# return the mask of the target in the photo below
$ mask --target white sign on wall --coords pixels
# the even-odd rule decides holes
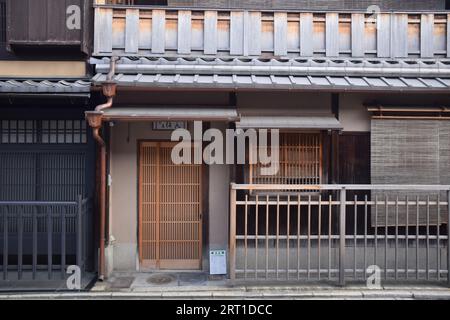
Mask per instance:
[[[187,123],[183,121],[156,121],[158,122],[153,122],[153,130],[160,131],[167,131],[179,129],[186,129],[187,127]]]
[[[227,273],[226,252],[225,250],[211,250],[210,253],[210,274],[213,275],[226,275]]]

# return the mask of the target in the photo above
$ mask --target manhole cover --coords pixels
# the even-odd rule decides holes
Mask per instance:
[[[112,281],[111,288],[116,289],[125,289],[130,287],[134,280],[134,277],[120,277],[118,278],[117,278]]]
[[[150,276],[147,280],[147,282],[150,284],[161,285],[168,284],[175,281],[176,279],[174,276],[165,274],[157,274]]]

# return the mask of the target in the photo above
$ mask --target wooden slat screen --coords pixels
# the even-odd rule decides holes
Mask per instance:
[[[201,165],[174,165],[171,160],[171,154],[173,143],[146,142],[141,144],[140,155],[140,259],[142,264],[147,267],[161,269],[199,269],[201,265],[202,230],[201,183]]]
[[[371,184],[431,184],[450,184],[450,136],[449,121],[425,120],[409,120],[373,119],[371,134]],[[373,208],[372,213],[372,225],[383,226],[387,224],[391,226],[395,224],[393,211],[396,208],[388,208],[388,216],[387,220],[385,207],[378,207],[376,215]],[[419,193],[411,193],[407,193],[411,201],[420,196],[420,201],[427,201],[428,195],[431,201],[435,201],[439,192]],[[427,217],[426,206],[420,206],[418,220],[421,225],[426,224]],[[389,200],[395,200],[398,195],[400,200],[405,200],[406,192],[399,191],[389,193]],[[410,208],[408,217],[410,222],[417,220],[417,208]],[[406,225],[406,211],[399,210],[399,225]],[[430,211],[430,224],[436,224],[437,218],[436,207]],[[373,191],[372,199],[384,200],[385,193]],[[446,219],[446,208],[442,208],[440,222],[444,223]],[[442,194],[442,199],[446,196]]]
[[[249,165],[249,177],[250,183],[261,184],[300,184],[313,185],[321,183],[322,171],[322,142],[320,133],[280,133],[279,168],[278,174],[266,176],[261,174],[261,164]],[[256,149],[250,152],[258,152]]]

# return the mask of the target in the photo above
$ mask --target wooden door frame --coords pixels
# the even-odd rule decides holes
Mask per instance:
[[[145,266],[142,257],[142,215],[141,204],[142,194],[141,157],[141,151],[144,144],[157,146],[163,144],[171,144],[175,145],[179,142],[175,142],[165,139],[139,139],[137,142],[137,181],[138,193],[137,198],[138,220],[137,231],[138,249],[139,267],[152,269],[161,270],[159,255],[159,250],[157,250],[157,261],[155,265],[149,265]],[[204,205],[205,197],[203,192],[205,188],[204,185],[204,165],[203,162],[200,166],[199,193],[200,194],[199,205],[201,217],[200,216],[199,235],[199,263],[198,268],[187,268],[184,270],[202,270],[203,264],[203,250],[205,246],[203,232],[204,234],[205,222],[208,219],[205,219]],[[159,228],[156,228],[157,243],[157,249],[159,246],[160,233]],[[159,174],[161,173],[157,169],[158,181],[160,180]],[[158,187],[157,201],[159,202],[159,189]],[[159,152],[160,148],[158,148],[158,154],[157,158],[159,164]],[[157,214],[157,219],[159,219],[160,214]],[[159,226],[159,220],[155,223]],[[158,209],[159,205],[157,205]]]

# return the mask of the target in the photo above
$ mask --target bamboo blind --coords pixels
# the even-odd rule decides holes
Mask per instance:
[[[279,164],[279,170],[277,174],[273,175],[261,175],[261,169],[265,166],[259,163],[254,165],[250,164],[249,177],[250,183],[261,184],[301,184],[312,185],[321,183],[322,169],[322,146],[320,133],[280,133]],[[258,145],[258,147],[252,148],[253,152],[258,152],[260,148],[265,148]]]
[[[202,237],[201,196],[201,165],[174,165],[171,160],[171,154],[173,143],[147,142],[141,144],[140,153],[140,259],[142,264],[147,267],[165,269],[199,269],[201,265],[201,241]]]

